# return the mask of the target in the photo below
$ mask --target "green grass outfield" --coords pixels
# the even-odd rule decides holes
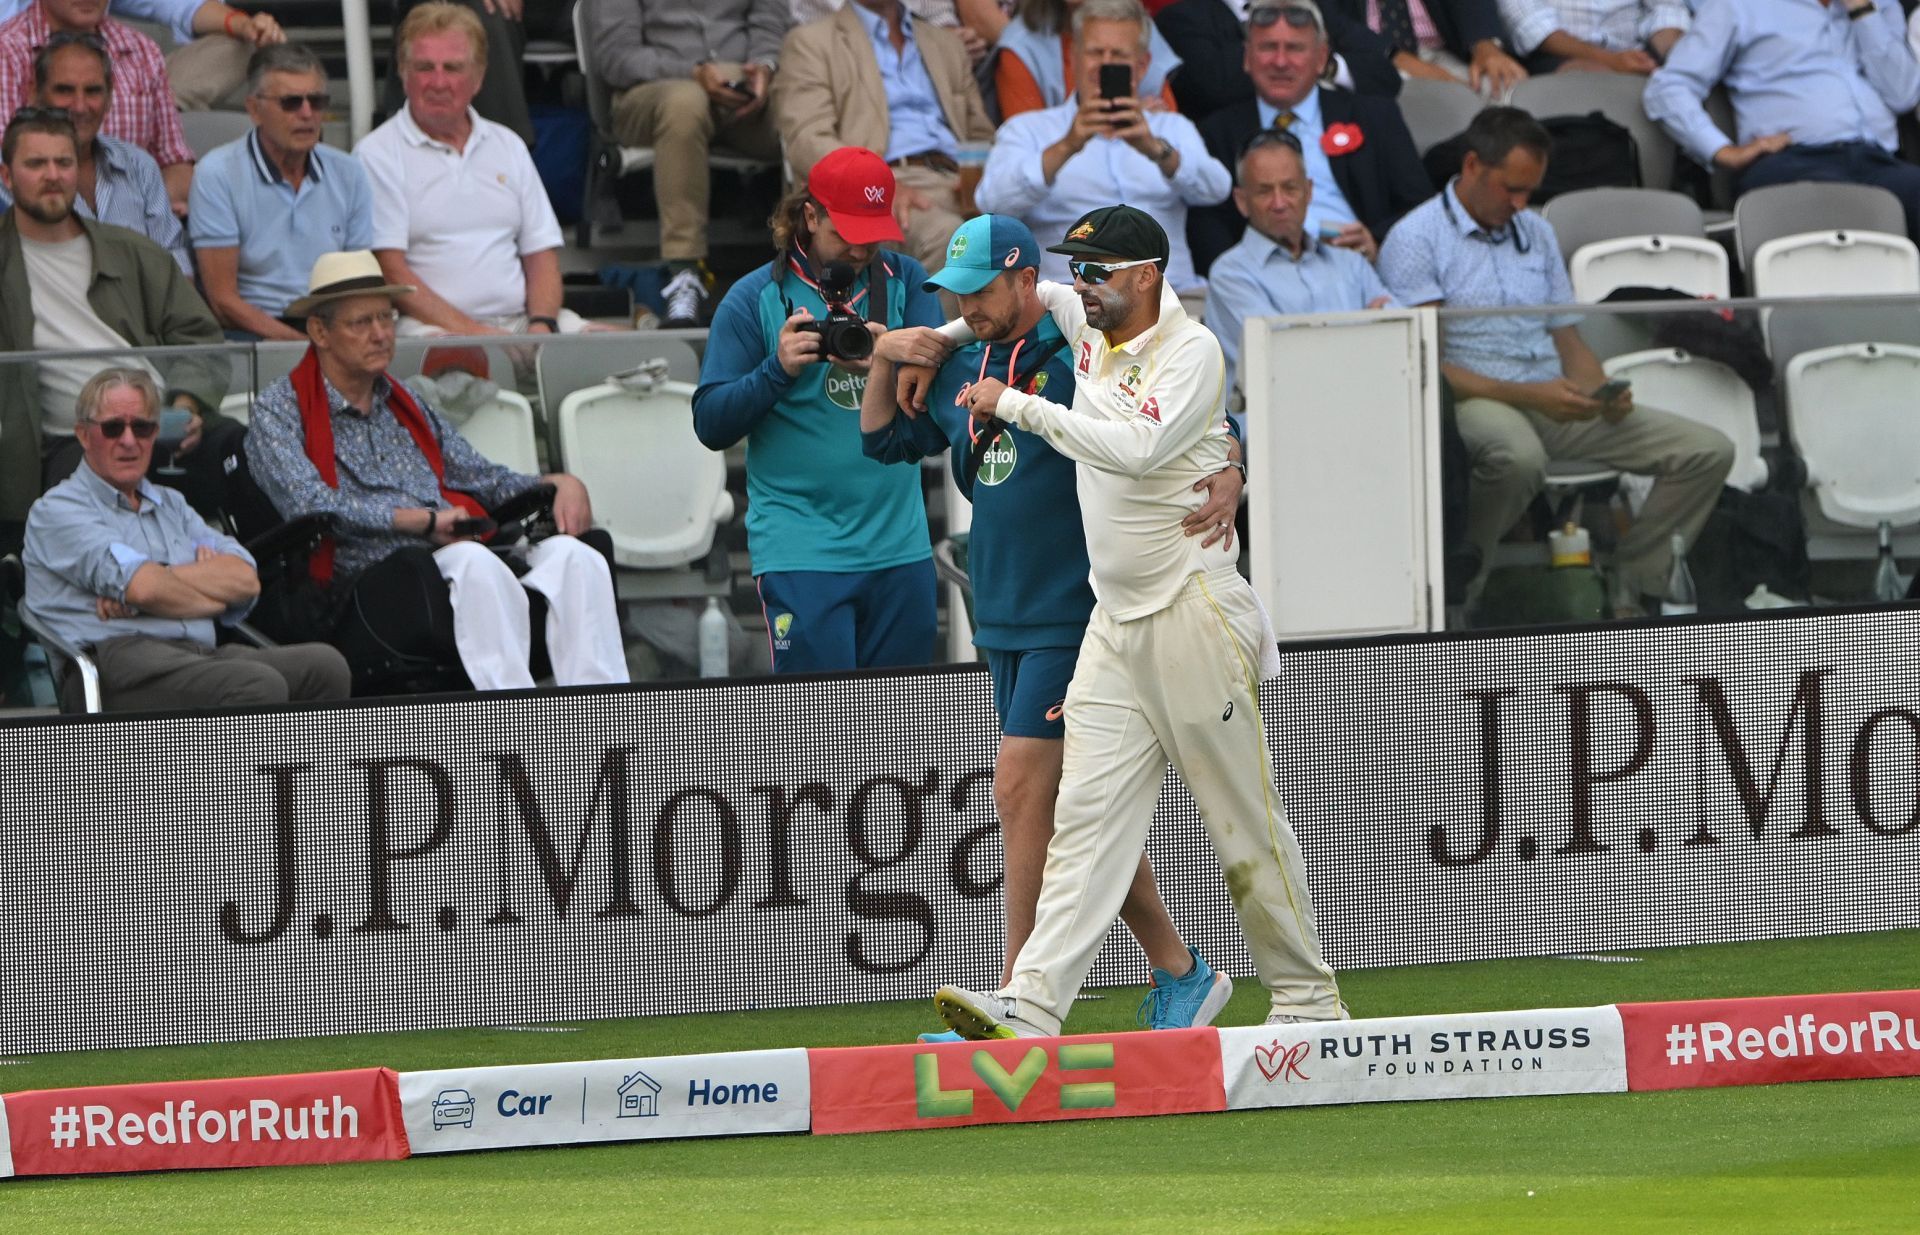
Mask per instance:
[[[22,1181],[0,1183],[0,1232],[11,1235],[66,1231],[633,1231],[911,1231],[942,1235],[1102,1232],[1324,1231],[1328,1232],[1599,1231],[1903,1232],[1920,1230],[1920,1078],[1674,1092],[1382,1104],[831,1137],[771,1136],[439,1155],[397,1163]],[[596,1022],[568,1034],[470,1030],[38,1056],[0,1066],[4,1090],[386,1065],[404,1069],[908,1040],[931,1025],[930,1002]],[[1343,976],[1343,990],[1357,1016],[1379,1016],[1659,1000],[1920,987],[1920,931],[1639,952],[1637,964],[1537,959],[1363,971]],[[1140,992],[1120,990],[1078,1006],[1072,1028],[1082,1032],[1129,1029]],[[1265,1010],[1260,991],[1244,982],[1220,1023],[1253,1023]]]

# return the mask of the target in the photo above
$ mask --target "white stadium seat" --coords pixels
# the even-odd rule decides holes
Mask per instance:
[[[1828,296],[1905,295],[1920,293],[1920,249],[1906,236],[1872,231],[1834,230],[1801,233],[1772,239],[1758,247],[1748,276],[1756,298]]]
[[[493,462],[525,474],[538,475],[542,472],[537,446],[534,414],[530,402],[516,391],[501,390],[488,402],[456,425],[459,432],[481,455]]]
[[[1853,343],[1801,352],[1787,366],[1787,394],[1792,413],[1788,421],[1793,442],[1808,469],[1808,483],[1823,514],[1834,522],[1869,529],[1884,521],[1900,528],[1920,521],[1920,347],[1888,343]]]
[[[1615,289],[1632,286],[1672,288],[1696,296],[1724,299],[1730,295],[1730,274],[1726,251],[1715,242],[1681,235],[1637,235],[1587,244],[1571,256],[1570,275],[1576,299],[1584,303],[1599,302]]]
[[[1761,451],[1761,436],[1753,390],[1727,365],[1674,348],[1660,348],[1613,357],[1603,364],[1608,376],[1632,382],[1634,401],[1716,428],[1732,440],[1736,451],[1735,462],[1726,484],[1750,492],[1765,486],[1770,471]]]
[[[694,434],[692,412],[693,384],[669,380],[648,393],[638,393],[607,383],[568,394],[559,407],[559,434],[569,471],[584,482],[592,496],[596,520],[612,537],[616,566],[653,571],[683,567],[709,554],[717,529],[731,519],[735,503],[726,488],[726,462],[722,453],[708,449]],[[688,594],[705,594],[707,589],[695,589]]]

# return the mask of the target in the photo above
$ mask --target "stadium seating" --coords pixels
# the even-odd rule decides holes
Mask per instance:
[[[1920,523],[1920,420],[1914,413],[1914,392],[1920,388],[1920,346],[1870,342],[1814,349],[1795,356],[1787,365],[1788,400],[1795,413],[1789,420],[1792,439],[1808,470],[1808,483],[1822,514],[1839,524],[1872,529],[1885,521],[1899,527]]]
[[[460,433],[481,455],[493,462],[527,475],[540,475],[543,471],[540,461],[533,408],[525,396],[510,390],[500,390],[488,404],[477,409],[457,426]]]
[[[1798,182],[1759,188],[1740,196],[1734,208],[1736,250],[1742,269],[1751,275],[1759,249],[1770,240],[1792,235],[1829,230],[1866,231],[1905,236],[1905,214],[1896,195],[1877,186],[1814,182]]]
[[[549,434],[549,456],[557,467],[564,467],[566,458],[558,436],[557,410],[573,392],[606,383],[610,377],[655,359],[667,361],[667,376],[676,381],[698,383],[700,363],[692,345],[684,339],[653,332],[616,333],[557,336],[543,341],[537,352],[535,366],[541,407],[545,409]]]
[[[1399,107],[1417,148],[1423,155],[1432,147],[1464,131],[1473,118],[1485,105],[1486,100],[1459,82],[1412,78],[1403,83],[1399,97]]]
[[[1747,274],[1754,295],[1761,298],[1822,296],[1907,295],[1920,293],[1920,249],[1904,235],[1874,231],[1832,230],[1777,237],[1758,246]]]
[[[693,433],[692,384],[667,380],[645,395],[610,383],[574,391],[562,400],[558,414],[559,437],[568,468],[593,493],[596,519],[611,534],[617,591],[623,599],[724,595],[730,591],[730,571],[724,546],[715,546],[716,531],[732,517],[735,503],[726,488],[725,455],[707,449]],[[688,568],[704,558],[705,570],[697,572]]]
[[[1627,237],[1589,244],[1572,254],[1570,276],[1576,300],[1588,303],[1604,300],[1611,292],[1623,287],[1666,287],[1698,296],[1725,299],[1730,293],[1730,278],[1726,253],[1718,244],[1697,237],[1657,235]]]
[[[1762,439],[1753,389],[1726,365],[1676,349],[1662,347],[1613,357],[1603,364],[1609,377],[1631,381],[1636,402],[1659,408],[1720,430],[1735,444],[1735,462],[1726,482],[1729,486],[1751,492],[1765,487],[1770,468],[1761,453]]]

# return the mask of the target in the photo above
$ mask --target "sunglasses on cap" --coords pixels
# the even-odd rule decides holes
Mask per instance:
[[[1074,277],[1089,285],[1097,285],[1106,282],[1113,274],[1123,270],[1157,263],[1157,259],[1136,259],[1117,263],[1105,263],[1086,260],[1073,260],[1068,263],[1069,269]]]
[[[89,420],[85,422],[92,425],[104,438],[110,441],[118,439],[130,429],[136,440],[143,441],[155,436],[159,428],[158,419],[142,417],[117,417],[105,420]]]
[[[324,92],[315,93],[295,93],[277,96],[261,94],[254,97],[278,106],[282,112],[290,114],[298,113],[303,105],[310,106],[315,113],[325,112],[331,105],[331,94]]]
[[[1245,143],[1240,152],[1242,156],[1261,149],[1280,147],[1286,148],[1296,153],[1303,153],[1303,146],[1298,136],[1290,131],[1276,128],[1258,131]]]
[[[77,31],[58,31],[52,33],[46,41],[38,46],[34,50],[55,49],[78,45],[103,53],[107,51],[107,46],[103,37],[96,33]]]
[[[1249,12],[1247,19],[1250,25],[1263,28],[1282,21],[1292,28],[1320,28],[1321,22],[1312,10],[1292,5],[1265,5],[1253,7]]]

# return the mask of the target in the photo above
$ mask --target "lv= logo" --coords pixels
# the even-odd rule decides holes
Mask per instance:
[[[1018,1113],[1050,1066],[1046,1048],[1036,1046],[1029,1049],[1010,1073],[986,1048],[976,1049],[971,1057],[971,1070],[1009,1113]],[[917,1116],[924,1119],[965,1117],[974,1113],[977,1089],[969,1087],[948,1090],[941,1087],[938,1055],[930,1052],[916,1054],[914,1061]],[[1065,1111],[1113,1108],[1118,1103],[1114,1082],[1062,1082],[1059,1086],[1058,1109]],[[1113,1069],[1114,1048],[1112,1043],[1071,1043],[1059,1045],[1057,1067],[1061,1073]]]

